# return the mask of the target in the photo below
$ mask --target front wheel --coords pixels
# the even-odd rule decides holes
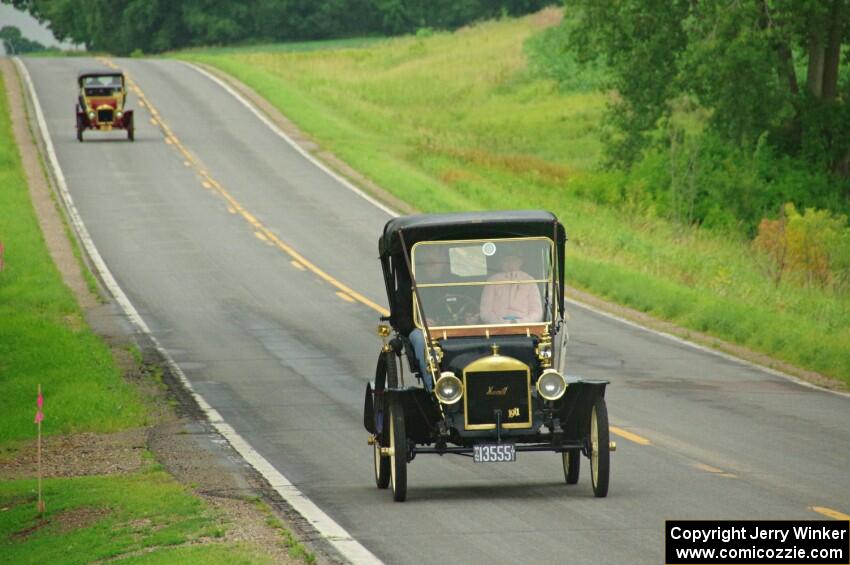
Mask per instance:
[[[389,420],[390,426],[390,451],[391,483],[394,502],[402,502],[406,500],[407,488],[407,443],[403,407],[400,398],[394,397],[390,403],[390,416]]]
[[[599,395],[594,402],[591,413],[590,424],[590,464],[593,492],[596,497],[606,497],[609,486],[610,464],[610,451],[608,418],[606,404],[603,397]]]
[[[580,458],[581,454],[579,450],[570,450],[562,453],[562,460],[566,484],[573,485],[577,483],[579,479],[580,469]]]
[[[128,140],[132,142],[134,141],[134,120],[132,116],[131,116],[128,121],[129,122],[127,127],[128,133]]]
[[[79,142],[83,142],[83,133],[84,127],[82,118],[78,113],[76,123],[76,137]]]

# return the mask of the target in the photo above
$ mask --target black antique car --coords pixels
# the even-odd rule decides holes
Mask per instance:
[[[83,142],[83,132],[89,129],[103,131],[111,131],[115,129],[126,130],[129,141],[134,141],[134,121],[133,110],[125,109],[126,95],[125,78],[122,72],[109,70],[88,70],[79,73],[77,79],[79,91],[75,109],[76,121],[76,133],[78,141]]]
[[[581,454],[589,457],[593,492],[598,497],[607,496],[611,452],[605,395],[607,381],[583,379],[565,374],[564,256],[565,230],[553,213],[542,211],[507,211],[404,216],[388,221],[379,240],[379,252],[391,312],[377,328],[384,344],[378,359],[374,383],[367,384],[363,419],[373,448],[375,480],[378,488],[392,487],[394,501],[407,499],[407,464],[420,454],[454,454],[471,457],[476,462],[511,462],[522,452],[547,451],[561,454],[566,484],[578,482]]]

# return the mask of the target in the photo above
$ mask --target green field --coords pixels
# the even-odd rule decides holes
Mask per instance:
[[[0,561],[12,563],[84,563],[131,554],[127,563],[175,563],[198,562],[227,565],[235,564],[272,563],[271,559],[259,552],[256,546],[214,543],[225,535],[230,525],[155,464],[133,475],[83,477],[45,480],[43,489],[48,508],[42,521],[35,512],[35,479],[0,483]]]
[[[325,147],[395,195],[426,212],[473,209],[548,208],[559,214],[570,236],[568,280],[573,285],[690,328],[741,344],[791,363],[850,382],[850,296],[788,283],[774,284],[744,238],[677,225],[656,216],[628,192],[642,189],[639,182],[624,186],[619,175],[599,171],[602,149],[599,124],[609,95],[586,88],[596,77],[577,77],[565,87],[535,74],[529,67],[524,42],[558,20],[556,12],[546,11],[530,17],[487,22],[450,33],[425,34],[381,41],[370,45],[309,51],[261,47],[176,53],[176,57],[215,66],[252,87]]]

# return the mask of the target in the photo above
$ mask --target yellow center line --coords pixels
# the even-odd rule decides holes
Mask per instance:
[[[159,126],[165,135],[165,142],[178,149],[183,156],[195,167],[204,180],[210,184],[216,192],[226,200],[229,205],[228,209],[232,209],[256,229],[258,233],[257,238],[261,234],[292,259],[321,279],[335,287],[339,296],[359,302],[384,316],[388,315],[390,311],[349,287],[329,274],[307,259],[291,246],[282,240],[241,205],[223,186],[210,176],[197,160],[182,144],[176,137],[139,86],[125,73],[129,85],[148,109],[152,116],[152,122]],[[97,58],[112,69],[118,69],[117,65],[107,58]]]
[[[632,442],[642,445],[646,446],[651,444],[650,440],[641,436],[625,430],[621,428],[614,426],[609,426],[610,432]]]
[[[704,463],[697,463],[693,466],[700,470],[706,471],[706,472],[715,474],[719,474],[724,472],[723,470]]]
[[[816,506],[812,506],[808,508],[815,512],[836,520],[850,520],[850,515],[828,508],[824,507]]]
[[[348,302],[354,303],[355,302],[354,298],[353,298],[347,294],[339,291],[338,291],[334,293],[342,299]]]
[[[714,466],[703,463],[694,463],[693,466],[694,468],[719,476],[727,478],[737,478],[737,475],[733,473],[725,471]]]

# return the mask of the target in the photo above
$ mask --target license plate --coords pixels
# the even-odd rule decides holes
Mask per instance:
[[[475,463],[513,462],[516,462],[516,452],[514,444],[477,444],[473,446],[473,457]]]

